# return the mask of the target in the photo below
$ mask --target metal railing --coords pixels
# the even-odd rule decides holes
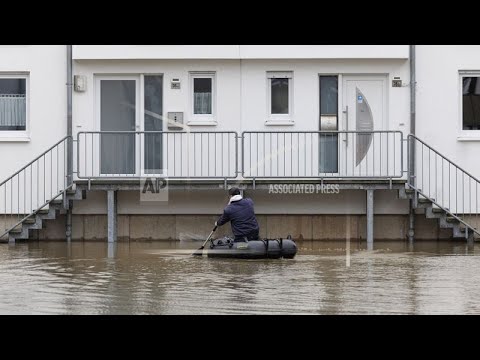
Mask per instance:
[[[277,132],[247,131],[242,133],[242,174],[244,178],[351,178],[384,179],[401,178],[403,174],[403,133],[399,131],[303,131]]]
[[[14,228],[46,206],[53,200],[62,195],[72,184],[68,183],[67,174],[67,156],[69,141],[72,141],[72,136],[67,136],[48,149],[39,156],[8,178],[0,183],[0,214],[2,214],[4,231],[0,231],[1,238]]]
[[[171,179],[195,179],[236,178],[238,173],[238,134],[234,132],[186,132],[177,131],[173,132],[157,131],[90,131],[88,132],[79,132],[77,136],[77,178],[82,179],[116,178],[131,179],[149,175],[167,177]]]
[[[480,231],[476,228],[480,219],[478,217],[480,210],[480,181],[475,177],[463,169],[418,138],[413,135],[408,135],[408,158],[410,158],[410,151],[414,150],[415,156],[415,175],[411,174],[413,169],[408,168],[408,186],[463,224],[471,230],[480,235]]]

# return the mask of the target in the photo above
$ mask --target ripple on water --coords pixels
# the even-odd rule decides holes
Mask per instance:
[[[352,243],[347,259],[345,243],[299,243],[300,252],[294,260],[235,260],[192,257],[191,252],[199,246],[194,242],[189,249],[173,244],[138,242],[131,246],[127,243],[118,243],[112,251],[107,251],[107,245],[102,243],[84,243],[41,242],[12,247],[0,244],[0,313],[5,314],[447,314],[480,314],[480,261],[479,252],[457,243],[419,243],[410,248],[402,243],[387,243],[375,244],[375,251],[366,251],[364,244]]]

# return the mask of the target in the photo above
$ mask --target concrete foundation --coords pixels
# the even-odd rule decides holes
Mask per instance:
[[[352,240],[367,240],[367,226],[366,215],[257,215],[260,226],[260,236],[271,238],[290,235],[297,240],[344,240],[348,237]],[[214,223],[219,217],[215,215],[118,215],[117,227],[118,241],[153,240],[180,240],[184,241],[205,239],[213,228]],[[107,241],[107,215],[73,215],[73,240],[98,241]],[[408,236],[408,215],[375,215],[374,230],[375,240],[406,240]],[[451,238],[452,234],[451,230],[439,228],[436,219],[426,219],[423,214],[418,214],[415,219],[416,225],[415,241],[428,240],[446,240]],[[47,240],[60,240],[65,238],[65,216],[61,215],[56,220],[44,222],[46,226],[43,230],[31,231],[32,239]],[[214,236],[219,237],[226,235],[231,235],[231,229],[229,224],[218,228]]]

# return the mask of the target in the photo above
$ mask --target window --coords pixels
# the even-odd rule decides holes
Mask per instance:
[[[320,130],[326,132],[319,135],[319,167],[320,173],[338,173],[338,135],[334,133],[328,133],[328,131],[338,131],[338,76],[334,75],[329,75],[327,76],[320,76]]]
[[[192,118],[190,123],[206,125],[215,124],[215,73],[191,73],[192,109]]]
[[[463,91],[462,96],[462,120],[463,130],[480,130],[480,76],[462,76],[462,87]]]
[[[292,84],[293,72],[267,72],[268,86],[268,96],[269,120],[292,121],[291,117],[292,111]]]
[[[26,131],[27,117],[27,78],[20,76],[0,75],[0,131],[17,132]]]

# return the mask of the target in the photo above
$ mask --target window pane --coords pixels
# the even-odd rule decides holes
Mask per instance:
[[[145,110],[144,121],[145,131],[160,131],[163,129],[162,116],[163,111],[162,100],[163,78],[161,75],[144,76],[144,94]],[[162,155],[162,133],[156,133],[154,134],[145,134],[145,139],[144,149],[145,153],[144,160],[144,173],[149,174],[161,173],[163,156]]]
[[[26,130],[26,79],[11,79],[13,78],[6,79],[0,79],[0,130]]]
[[[212,114],[212,78],[194,78],[194,114]]]
[[[338,134],[332,134],[328,133],[326,134],[320,134],[319,153],[319,173],[338,173]]]
[[[479,77],[463,77],[463,130],[480,130],[480,82]]]
[[[288,89],[289,83],[289,79],[283,78],[279,79],[271,79],[271,114],[289,114],[289,97],[288,99],[289,93]]]
[[[338,93],[337,76],[320,76],[320,85],[321,107],[321,115],[337,115]]]

